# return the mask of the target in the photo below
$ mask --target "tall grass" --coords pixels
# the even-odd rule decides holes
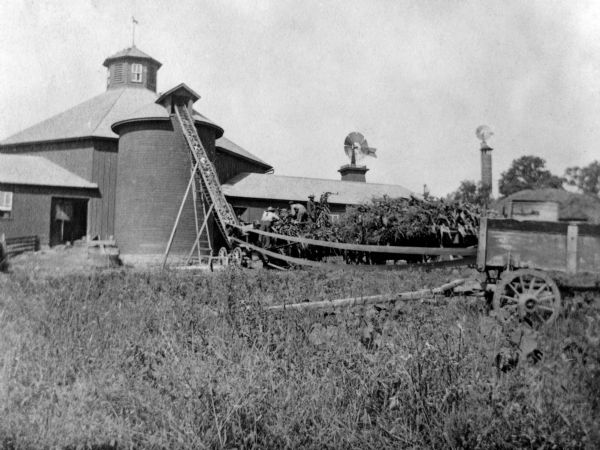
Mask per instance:
[[[512,370],[500,371],[495,358],[501,347],[510,345],[477,303],[460,298],[345,311],[272,315],[262,310],[267,304],[402,291],[440,284],[453,277],[449,272],[358,273],[239,271],[234,270],[205,275],[117,272],[38,280],[16,275],[0,278],[0,448],[495,448],[593,448],[600,445],[600,350],[593,339],[600,333],[600,314],[590,306],[571,312],[537,339],[542,358],[536,362],[523,359]]]

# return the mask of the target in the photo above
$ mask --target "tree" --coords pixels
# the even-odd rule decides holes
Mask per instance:
[[[577,166],[566,168],[565,177],[569,185],[575,186],[582,192],[586,194],[596,195],[596,196],[600,194],[600,162],[597,159],[587,166],[581,168]]]
[[[483,195],[484,195],[481,184],[471,180],[463,180],[460,184],[459,188],[455,191],[451,193],[446,198],[451,201],[458,201],[464,203],[479,205],[483,205]]]
[[[499,190],[500,194],[507,196],[519,191],[528,189],[557,188],[561,189],[564,182],[564,178],[553,175],[549,170],[545,169],[545,160],[539,157],[531,155],[526,155],[513,161],[508,171],[502,173],[499,183]]]

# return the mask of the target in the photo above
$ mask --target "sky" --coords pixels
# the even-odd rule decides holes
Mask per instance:
[[[135,34],[136,46],[164,64],[158,73],[158,91],[164,92],[183,81],[202,96],[194,107],[224,128],[225,136],[274,166],[275,174],[339,179],[338,167],[348,162],[342,145],[350,131],[360,131],[377,151],[377,158],[365,158],[368,182],[399,184],[419,193],[427,183],[433,195],[441,196],[456,189],[462,179],[480,180],[479,142],[474,131],[482,123],[492,128],[494,184],[514,159],[529,153],[546,159],[548,169],[561,176],[567,166],[587,164],[600,157],[600,1],[559,1],[301,0],[8,0],[0,3],[0,140],[105,91],[106,82],[105,58],[132,44],[132,15],[139,22]]]

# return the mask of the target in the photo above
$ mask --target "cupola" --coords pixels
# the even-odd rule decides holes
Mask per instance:
[[[119,52],[107,58],[103,64],[108,70],[107,89],[112,89],[126,87],[135,87],[146,88],[156,93],[157,73],[162,64],[140,50],[135,45]]]

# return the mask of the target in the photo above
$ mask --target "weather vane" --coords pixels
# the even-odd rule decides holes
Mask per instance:
[[[136,46],[135,45],[135,28],[138,23],[138,22],[133,15],[131,18],[132,22],[132,47]]]

